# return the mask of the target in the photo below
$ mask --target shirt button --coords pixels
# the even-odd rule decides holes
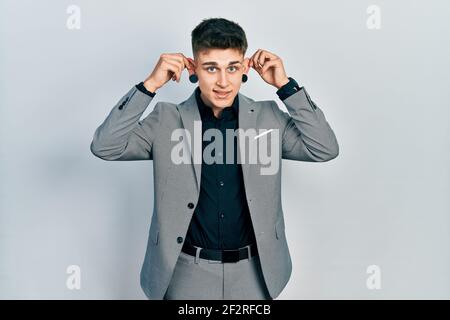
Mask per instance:
[[[193,209],[194,207],[194,205],[191,201],[189,204],[188,202],[188,207],[189,209]]]
[[[183,241],[183,237],[178,237],[177,240],[178,243],[182,243]]]
[[[224,186],[224,182],[222,181],[220,181],[219,184],[222,188]]]
[[[224,218],[224,214],[222,212],[220,215],[221,218]]]

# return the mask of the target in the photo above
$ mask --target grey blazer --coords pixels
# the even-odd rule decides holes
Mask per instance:
[[[149,115],[142,120],[140,118],[153,98],[143,93],[133,86],[117,103],[103,122],[95,131],[90,149],[95,156],[107,161],[153,160],[154,186],[154,207],[149,230],[147,247],[140,275],[140,284],[148,299],[162,299],[167,289],[193,213],[199,197],[201,170],[201,164],[196,162],[176,164],[171,159],[172,149],[181,141],[172,141],[171,136],[174,129],[187,129],[189,133],[194,133],[194,121],[201,121],[194,93],[186,100],[178,104],[167,102],[157,102]],[[239,106],[239,128],[250,129],[277,129],[278,135],[266,134],[268,141],[276,136],[280,160],[279,169],[275,174],[265,175],[260,174],[262,163],[241,162],[242,167],[246,196],[254,229],[264,277],[271,297],[276,298],[285,287],[291,275],[292,264],[285,234],[285,223],[281,200],[281,159],[315,162],[326,162],[338,156],[339,148],[335,134],[326,120],[322,111],[310,98],[307,91],[303,88],[283,101],[289,113],[283,112],[274,100],[256,101],[238,92]],[[239,154],[247,151],[239,141],[245,141],[238,135]],[[191,151],[191,144],[187,143],[187,147]]]

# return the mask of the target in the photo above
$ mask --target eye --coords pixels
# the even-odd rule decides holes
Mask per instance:
[[[235,72],[240,69],[235,66],[231,66],[229,67],[228,68],[231,73],[235,73]],[[214,72],[215,69],[218,69],[216,67],[212,66],[208,67],[207,66],[206,70],[211,73]],[[210,69],[214,69],[214,70],[213,70]]]

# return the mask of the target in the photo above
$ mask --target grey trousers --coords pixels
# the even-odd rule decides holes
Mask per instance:
[[[181,252],[176,263],[174,272],[168,288],[163,299],[166,300],[220,300],[224,299],[231,300],[271,300],[264,280],[258,255],[235,262],[231,262],[223,263],[219,261],[204,259],[199,257],[201,248],[197,248],[197,252],[196,256],[192,256],[182,251]]]

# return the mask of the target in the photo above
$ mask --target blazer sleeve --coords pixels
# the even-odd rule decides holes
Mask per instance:
[[[337,157],[339,153],[339,146],[335,135],[324,115],[322,111],[310,98],[303,86],[301,89],[282,101],[286,106],[289,113],[280,110],[276,102],[272,100],[272,108],[281,125],[282,133],[282,158],[291,160],[315,162],[323,162],[328,161]]]
[[[95,131],[90,147],[91,152],[97,157],[107,161],[146,160],[153,160],[152,150],[154,141],[161,122],[161,103],[157,103],[151,113],[141,121],[139,120],[153,98],[139,90],[134,86],[120,99],[100,126]]]

